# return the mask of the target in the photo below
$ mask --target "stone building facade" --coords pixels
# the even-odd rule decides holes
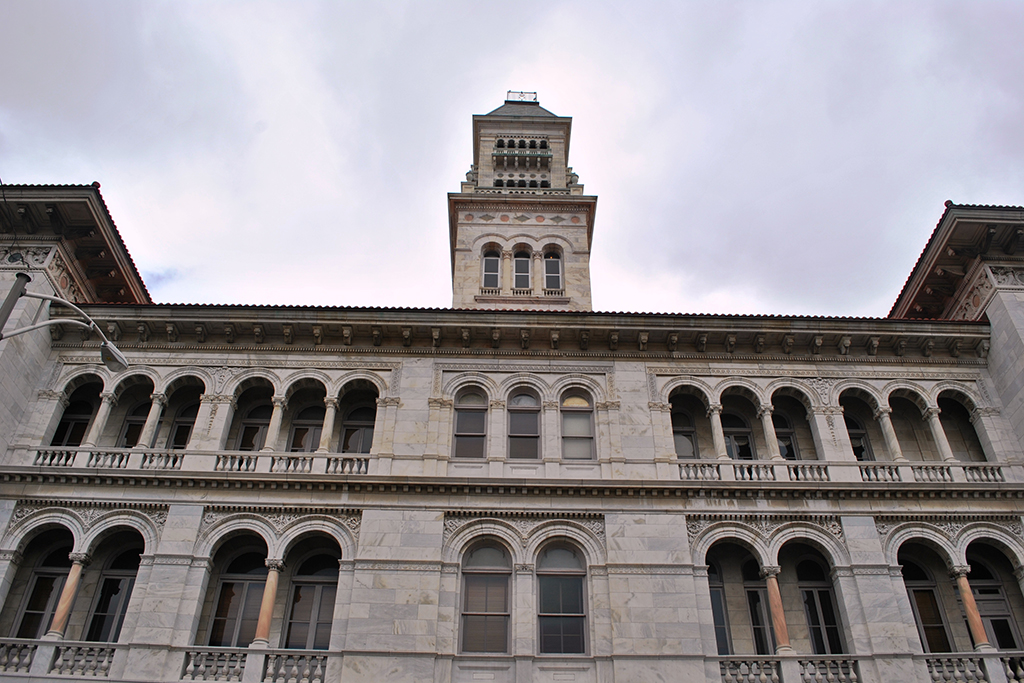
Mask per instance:
[[[550,682],[1024,680],[1024,462],[1024,340],[1024,259],[1018,255],[1024,208],[949,205],[888,318],[884,319],[593,313],[588,264],[597,207],[568,165],[571,119],[553,115],[528,96],[512,96],[500,109],[474,119],[473,165],[460,192],[449,195],[454,307],[434,310],[154,304],[94,186],[8,186],[0,224],[0,278],[27,271],[32,291],[58,295],[81,306],[131,361],[116,374],[99,363],[98,338],[65,324],[0,342],[0,448],[0,671],[6,679],[104,678],[114,681]],[[23,298],[7,328],[75,317],[71,309]]]

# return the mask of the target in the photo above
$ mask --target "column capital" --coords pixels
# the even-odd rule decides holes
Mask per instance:
[[[780,566],[774,565],[763,565],[760,570],[760,576],[764,578],[774,577],[778,575],[781,570]]]
[[[923,419],[928,420],[933,418],[937,418],[941,413],[941,409],[936,406],[930,406],[923,411]]]
[[[159,392],[153,392],[150,397],[152,402],[156,404],[161,406],[165,406],[167,402],[167,397],[165,393]]]
[[[324,402],[326,407],[337,409],[339,405],[339,399],[335,397],[325,397]]]
[[[214,404],[230,404],[233,409],[237,407],[237,403],[233,395],[201,394],[200,399],[201,403]]]
[[[513,252],[510,250],[503,250],[502,253],[502,258],[506,260],[510,260],[512,258]]]
[[[976,407],[970,414],[970,420],[973,425],[979,420],[985,417],[992,417],[1000,414],[1000,410],[995,407]]]
[[[115,394],[111,392],[104,392],[100,394],[101,402],[109,404],[113,407],[116,407],[117,403],[117,398]]]
[[[761,405],[757,411],[757,418],[763,418],[765,414],[771,415],[774,409],[772,405]]]
[[[880,406],[873,411],[873,416],[876,421],[881,419],[883,416],[888,417],[892,413],[892,409],[887,406]]]
[[[949,574],[952,579],[958,579],[961,577],[966,577],[970,572],[972,568],[968,565],[955,565],[950,568]]]
[[[271,400],[275,409],[281,408],[282,410],[287,409],[287,405],[288,401],[287,397],[281,396],[274,396]]]
[[[281,572],[285,568],[285,564],[283,559],[274,559],[268,558],[265,560],[265,564],[269,570]]]
[[[723,409],[722,404],[718,403],[712,403],[708,405],[706,413],[708,417],[714,414],[721,414]]]
[[[68,556],[71,561],[75,564],[83,565],[84,566],[89,564],[91,560],[91,556],[87,553],[75,552],[71,552]]]

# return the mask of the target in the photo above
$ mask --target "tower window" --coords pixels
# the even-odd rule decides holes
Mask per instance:
[[[492,250],[484,253],[483,262],[483,288],[496,289],[500,287],[500,254],[496,251]],[[496,181],[500,186],[501,181]]]
[[[514,256],[514,272],[515,276],[514,289],[530,289],[530,266],[531,256],[529,252],[523,251],[517,251]]]
[[[527,185],[526,181],[524,180],[519,180],[518,183],[518,187],[525,188]]]
[[[538,186],[538,182],[535,180],[531,180],[529,183],[529,187],[533,188],[537,188]]]
[[[540,402],[537,397],[526,391],[515,394],[508,402],[509,436],[508,457],[519,459],[536,459],[539,455],[539,438]]]
[[[494,187],[503,187],[503,181],[499,179],[495,179],[497,180],[494,180]]]
[[[537,141],[532,139],[529,143],[529,148],[532,149],[536,149],[537,147]]]
[[[544,255],[545,277],[545,289],[552,290],[558,290],[562,289],[562,272],[560,255],[556,252],[549,252]]]
[[[496,145],[497,148],[505,148],[505,141],[502,139],[498,139]]]
[[[543,188],[549,188],[550,186],[550,182],[545,180],[544,180],[540,182],[540,187]]]
[[[540,149],[548,149],[548,144],[546,140],[542,140],[541,142],[540,140]]]
[[[526,140],[519,140],[518,146],[521,150],[527,148]]]

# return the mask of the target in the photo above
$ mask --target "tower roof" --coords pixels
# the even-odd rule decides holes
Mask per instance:
[[[488,116],[536,117],[541,116],[558,117],[555,114],[541,107],[537,101],[506,100],[503,105],[485,115]]]

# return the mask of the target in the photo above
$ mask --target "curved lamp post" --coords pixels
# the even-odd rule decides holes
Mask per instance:
[[[78,307],[65,299],[26,291],[26,284],[32,280],[28,274],[20,272],[16,274],[16,281],[0,308],[0,340],[57,324],[66,324],[96,331],[101,339],[100,353],[103,364],[113,372],[121,372],[129,366],[127,358],[108,340],[94,320]],[[6,324],[18,300],[22,296],[54,302],[70,308],[83,317],[87,322],[71,319],[51,320],[3,333],[3,328]]]

